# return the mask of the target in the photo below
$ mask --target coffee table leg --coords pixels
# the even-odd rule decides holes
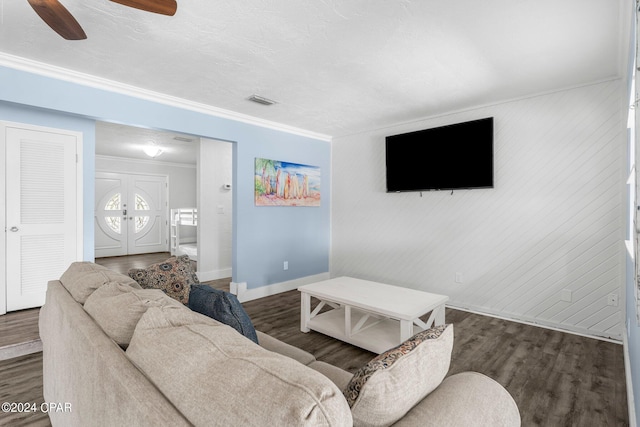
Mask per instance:
[[[352,334],[351,321],[351,308],[349,305],[345,305],[345,312],[344,310],[345,316],[345,336],[350,339]]]
[[[310,319],[311,307],[311,297],[309,294],[302,292],[301,295],[301,331],[307,334],[310,330],[308,327],[308,323]]]
[[[410,338],[413,334],[413,321],[401,320],[400,323],[401,330],[400,333],[400,341],[401,343],[405,341]]]
[[[436,314],[434,324],[434,326],[438,326],[446,324],[445,323],[445,308],[444,304],[434,309],[436,310]]]

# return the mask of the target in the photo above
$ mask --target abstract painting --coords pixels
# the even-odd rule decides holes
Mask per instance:
[[[300,206],[311,207],[320,206],[320,191],[321,177],[320,168],[312,166],[260,158],[255,158],[255,206]]]

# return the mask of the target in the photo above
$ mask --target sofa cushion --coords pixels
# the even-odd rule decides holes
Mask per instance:
[[[189,308],[199,313],[203,314],[232,327],[246,337],[258,344],[258,340],[255,329],[249,317],[236,296],[227,292],[213,288],[207,285],[196,284],[198,285],[192,285],[189,297]]]
[[[187,255],[184,255],[176,257],[172,257],[162,262],[153,264],[143,269],[137,268],[133,268],[128,271],[129,276],[135,280],[142,288],[150,288],[159,289],[163,291],[168,295],[186,305],[189,301],[189,296],[191,285],[198,283],[198,279],[191,265],[191,261]]]
[[[402,418],[409,410],[437,387],[442,381],[448,372],[453,344],[453,325],[443,325],[420,332],[398,346],[376,357],[356,372],[344,391],[348,403],[351,408],[355,426],[388,426]]]
[[[103,266],[90,262],[75,262],[70,265],[60,278],[60,281],[78,303],[84,304],[86,300],[96,289],[109,282],[116,282],[140,289],[140,287],[136,281],[126,275],[110,270]]]
[[[328,363],[321,361],[315,361],[306,366],[321,373],[335,383],[337,387],[343,390],[346,388],[353,376],[349,372]]]
[[[100,287],[88,297],[84,305],[84,309],[96,322],[110,338],[123,348],[128,346],[138,321],[148,308],[169,305],[180,305],[180,303],[170,298],[158,289],[135,289],[130,286],[115,282],[110,282]]]
[[[351,413],[342,393],[329,379],[292,359],[269,351],[246,339],[227,325],[211,326],[200,321],[190,324],[184,314],[172,307],[149,308],[142,317],[126,352],[129,357],[188,420],[195,425],[248,426],[298,426],[302,425],[327,426],[344,426],[352,424]]]

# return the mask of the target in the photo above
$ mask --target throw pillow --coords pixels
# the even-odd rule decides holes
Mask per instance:
[[[259,343],[255,329],[248,315],[235,295],[221,290],[215,289],[207,285],[198,284],[191,287],[188,307],[192,310],[205,315],[232,327],[246,337],[257,343]]]
[[[405,415],[409,410],[430,393],[440,384],[448,372],[453,344],[453,325],[443,325],[420,332],[398,346],[376,357],[355,373],[349,384],[343,392],[352,411],[354,425],[385,426],[393,424]]]
[[[84,307],[85,311],[90,315],[109,337],[124,349],[128,346],[136,326],[142,315],[151,307],[176,306],[183,307],[180,303],[170,298],[158,289],[135,289],[127,285],[115,282],[111,282],[100,287],[87,298]]]
[[[142,288],[149,289],[159,289],[163,291],[168,295],[186,305],[188,304],[191,285],[199,283],[188,256],[184,255],[172,258],[160,263],[153,264],[144,269],[133,268],[128,271],[129,276],[135,280]]]

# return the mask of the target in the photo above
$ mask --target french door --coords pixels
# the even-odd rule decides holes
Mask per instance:
[[[167,176],[159,176],[115,173],[110,172],[96,172],[95,238],[95,257],[116,256],[167,251],[168,246],[167,237]]]
[[[69,264],[82,258],[82,218],[80,213],[82,208],[82,175],[79,163],[82,146],[82,134],[77,132],[18,124],[0,122],[0,192],[7,206],[0,215],[4,216],[5,230],[3,246],[6,252],[0,251],[0,267],[4,266],[0,283],[0,313],[41,306],[45,303],[47,282],[60,277]]]

